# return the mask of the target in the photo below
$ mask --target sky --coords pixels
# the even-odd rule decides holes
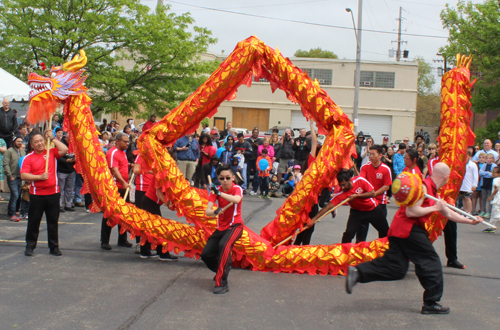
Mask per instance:
[[[355,59],[356,53],[356,42],[351,15],[344,9],[351,7],[357,27],[358,0],[201,0],[186,0],[172,1],[164,0],[165,4],[171,5],[171,10],[178,15],[189,11],[195,20],[195,25],[208,28],[219,41],[215,44],[210,46],[209,50],[220,55],[223,49],[227,55],[232,51],[238,42],[254,35],[273,48],[278,48],[285,57],[292,57],[297,49],[307,50],[318,47],[335,52],[340,58]],[[432,61],[442,59],[435,54],[447,43],[448,31],[442,27],[440,16],[441,11],[446,8],[446,3],[455,8],[458,0],[363,0],[362,25],[363,30],[361,40],[362,60],[385,61],[395,61],[395,58],[389,58],[389,49],[397,49],[397,35],[399,10],[402,6],[402,40],[408,42],[401,45],[402,50],[409,50],[409,60],[419,55],[433,65],[437,80],[437,68],[443,64]],[[143,4],[155,8],[158,0],[140,0]],[[384,31],[390,33],[370,32],[368,30]],[[272,19],[247,15],[265,16]],[[304,24],[297,21],[311,23]]]

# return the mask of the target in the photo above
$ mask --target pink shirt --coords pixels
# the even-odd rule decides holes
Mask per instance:
[[[266,148],[263,146],[265,145],[260,145],[258,148],[258,156],[261,156],[262,154],[262,150],[265,149],[269,150],[268,151],[268,157],[272,158],[271,159],[275,156],[274,147],[270,145]]]

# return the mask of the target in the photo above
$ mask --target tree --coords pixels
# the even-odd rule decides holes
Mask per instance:
[[[474,3],[461,0],[454,9],[448,5],[441,13],[441,19],[444,27],[449,30],[448,45],[440,50],[452,62],[457,53],[469,55],[474,55],[471,68],[472,74],[478,78],[472,100],[473,109],[477,112],[498,109],[500,102],[500,65],[500,45],[498,41],[500,37],[500,2],[496,0],[486,0],[482,3]]]
[[[0,3],[0,61],[5,70],[26,80],[26,70],[31,65],[37,66],[41,63],[60,65],[82,49],[86,51],[88,58],[87,68],[89,75],[86,85],[93,100],[93,111],[118,112],[126,116],[143,108],[145,119],[151,113],[162,115],[176,106],[196,89],[216,67],[216,63],[199,61],[197,57],[216,41],[209,30],[191,25],[195,22],[189,14],[177,15],[169,12],[170,6],[160,6],[151,14],[149,7],[140,4],[139,0],[5,0]]]
[[[334,53],[332,51],[324,50],[318,47],[319,48],[310,49],[309,51],[300,49],[295,52],[294,56],[297,57],[319,58],[327,58],[338,59],[338,56]]]
[[[432,66],[425,61],[423,57],[418,56],[414,59],[418,64],[418,82],[417,87],[418,91],[416,121],[417,125],[435,125],[440,123],[440,93],[434,90],[435,78],[432,72]]]

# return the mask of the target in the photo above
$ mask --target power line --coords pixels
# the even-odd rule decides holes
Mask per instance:
[[[294,23],[316,26],[334,28],[340,29],[351,30],[353,27],[348,27],[332,25],[317,23],[302,21],[287,19],[272,17],[246,13],[232,11],[221,9],[214,8],[195,5],[185,3],[176,1],[169,0],[169,2],[177,4],[184,5],[207,10],[226,13],[239,15],[260,18],[287,22]],[[449,39],[445,36],[429,35],[419,34],[405,33],[406,36],[424,37],[428,38]],[[377,33],[394,35],[398,33],[397,32],[377,30],[361,29],[364,32]]]

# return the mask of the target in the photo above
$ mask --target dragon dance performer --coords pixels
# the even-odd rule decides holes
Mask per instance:
[[[337,174],[338,183],[341,191],[336,193],[326,207],[321,210],[318,214],[311,219],[312,224],[320,217],[337,205],[349,197],[348,203],[351,208],[345,232],[343,234],[342,243],[350,243],[359,229],[362,223],[366,222],[371,224],[376,228],[379,233],[379,238],[386,237],[389,228],[383,208],[374,197],[376,193],[372,185],[364,178],[360,176],[353,177],[353,170],[348,170],[344,169]]]
[[[20,171],[22,180],[30,181],[30,204],[28,222],[26,234],[26,243],[25,256],[33,256],[33,250],[36,248],[39,232],[40,223],[44,212],[46,216],[48,239],[50,254],[57,256],[61,256],[62,254],[59,249],[58,238],[58,222],[60,211],[59,203],[60,201],[60,193],[59,186],[57,182],[57,165],[56,160],[66,155],[68,148],[66,145],[54,138],[51,130],[45,131],[45,138],[50,139],[54,144],[56,148],[51,148],[48,155],[45,146],[44,138],[40,132],[34,133],[31,137],[30,145],[33,151],[24,157],[22,162]],[[46,157],[49,156],[48,165],[48,169],[46,172]]]
[[[421,310],[421,314],[448,314],[450,309],[439,304],[443,291],[443,277],[441,261],[432,244],[425,229],[425,223],[433,212],[438,212],[448,219],[458,223],[469,223],[474,225],[483,220],[473,220],[466,218],[447,208],[446,203],[442,200],[437,203],[423,196],[414,206],[409,207],[401,206],[395,215],[388,233],[389,239],[389,249],[385,251],[384,255],[372,261],[360,264],[355,267],[349,266],[346,282],[346,291],[350,294],[354,285],[358,282],[365,283],[376,281],[389,281],[403,279],[407,272],[409,259],[415,264],[415,272],[421,284],[425,289],[423,297],[424,302]],[[450,175],[450,168],[445,163],[437,163],[430,177],[423,180],[424,193],[438,198],[437,190],[446,184]]]
[[[243,193],[243,189],[234,183],[235,177],[234,173],[229,165],[221,165],[216,172],[221,183],[219,187],[211,186],[212,192],[209,199],[205,214],[212,217],[218,215],[218,219],[217,228],[209,238],[202,252],[201,257],[209,269],[216,273],[214,278],[215,282],[214,294],[222,294],[229,291],[227,280],[230,269],[231,261],[231,252],[235,243],[241,236],[243,228],[243,220],[241,214],[241,204]],[[218,205],[217,209],[213,211],[213,207],[216,200]],[[223,208],[229,205],[230,203],[234,204],[228,208],[224,212]]]

